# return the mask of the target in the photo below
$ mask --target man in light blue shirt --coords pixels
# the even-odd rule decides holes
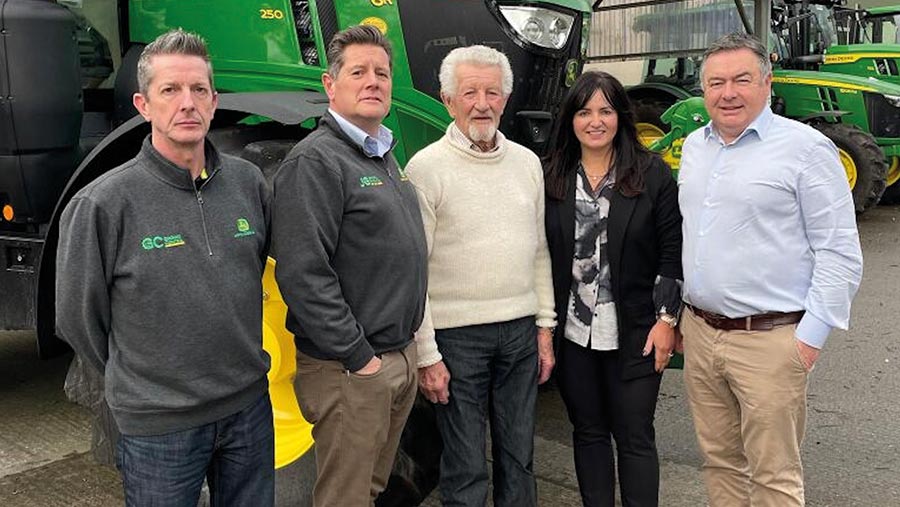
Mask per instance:
[[[684,299],[688,306],[682,325],[686,361],[685,380],[704,464],[704,475],[711,506],[799,506],[804,504],[803,477],[799,451],[805,428],[807,378],[832,328],[848,329],[850,305],[861,280],[862,260],[851,194],[834,144],[813,128],[773,114],[767,105],[771,92],[771,66],[765,46],[747,34],[731,34],[720,39],[706,51],[701,76],[705,104],[712,122],[691,134],[684,143],[679,182],[679,201],[683,218]]]

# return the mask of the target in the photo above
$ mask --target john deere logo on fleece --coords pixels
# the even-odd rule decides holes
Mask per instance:
[[[239,238],[254,235],[255,231],[251,227],[248,221],[244,218],[238,218],[236,222],[237,230],[238,232],[234,234],[234,238]]]
[[[360,178],[360,187],[364,188],[367,187],[372,187],[384,185],[382,181],[379,177],[375,176],[364,176]]]
[[[141,246],[146,250],[169,248],[183,246],[185,242],[180,234],[174,234],[176,235],[158,236],[149,236],[142,239]]]

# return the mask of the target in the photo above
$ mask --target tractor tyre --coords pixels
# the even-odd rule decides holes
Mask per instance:
[[[819,123],[814,126],[834,143],[838,149],[840,160],[846,172],[852,195],[856,213],[860,214],[878,203],[885,189],[886,176],[888,167],[883,154],[872,135],[863,131],[854,125],[842,124]]]
[[[670,126],[666,125],[661,119],[661,115],[671,106],[673,102],[654,97],[642,97],[632,101],[635,125],[639,140],[646,148],[662,137],[670,130]]]
[[[900,204],[900,156],[892,156],[890,161],[886,183],[888,185],[879,203],[880,204],[891,205]]]
[[[667,100],[655,97],[643,97],[632,100],[632,106],[634,114],[634,120],[637,125],[643,123],[652,125],[659,129],[664,133],[668,131],[670,127],[661,121],[661,117],[664,112],[676,102],[673,100]]]

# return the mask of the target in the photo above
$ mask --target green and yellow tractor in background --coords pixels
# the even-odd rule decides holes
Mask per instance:
[[[320,79],[327,65],[325,48],[333,33],[353,24],[371,24],[385,33],[394,46],[393,106],[385,122],[397,140],[395,152],[401,163],[442,134],[450,120],[439,98],[438,70],[442,58],[454,47],[485,43],[507,54],[515,74],[514,89],[500,127],[511,138],[541,153],[546,145],[562,96],[580,72],[590,18],[588,0],[493,1],[489,0],[0,0],[0,264],[0,329],[36,329],[39,352],[44,358],[67,350],[54,334],[54,279],[59,215],[71,196],[89,182],[135,155],[149,128],[132,107],[137,59],[144,45],[171,28],[180,27],[201,34],[209,44],[220,100],[210,136],[221,150],[251,160],[270,178],[289,149],[312,130],[328,105]],[[264,346],[273,358],[269,376],[275,416],[276,469],[310,481],[314,476],[310,428],[300,413],[293,389],[295,366],[293,338],[284,328],[286,310],[269,268],[264,280]],[[435,487],[440,446],[427,402],[418,403],[404,434],[395,472],[378,505],[416,505]],[[280,504],[300,505],[309,500],[303,493],[284,499],[296,481],[278,478]]]
[[[771,7],[771,31],[766,35],[774,60],[772,109],[777,113],[811,125],[830,138],[838,146],[858,214],[878,203],[888,183],[896,182],[900,153],[900,84],[882,78],[876,67],[862,71],[837,64],[837,58],[828,59],[831,53],[855,54],[858,46],[837,47],[836,23],[831,15],[834,5],[830,0],[776,0]],[[611,61],[625,56],[643,58],[645,62],[641,82],[629,89],[643,138],[663,150],[665,158],[677,169],[681,140],[676,135],[666,135],[671,127],[663,121],[663,113],[676,102],[703,94],[699,85],[700,54],[716,38],[726,33],[739,30],[751,31],[747,7],[741,1],[715,0],[691,2],[689,7],[679,9],[680,0],[672,0],[657,8],[626,2],[603,8],[601,2],[594,6],[601,16],[621,19],[622,30],[633,35],[622,39],[643,42],[635,47],[622,47],[617,55],[611,47],[598,58],[589,54],[589,59]],[[700,103],[693,101],[671,117],[689,120],[677,129],[683,136],[696,127],[692,118],[700,113],[692,112]],[[876,55],[870,53],[862,59],[871,62]]]
[[[876,78],[883,81],[900,84],[900,6],[895,5],[866,9],[834,8],[834,18],[837,28],[838,44],[829,47],[826,51],[822,68],[831,72],[845,73]],[[886,177],[887,188],[880,202],[887,204],[895,204],[900,202],[900,157],[895,156],[890,159]]]

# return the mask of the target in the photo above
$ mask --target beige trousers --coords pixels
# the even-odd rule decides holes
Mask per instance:
[[[685,360],[684,377],[694,421],[699,448],[704,459],[703,474],[711,507],[788,507],[804,505],[803,473],[800,456],[800,448],[805,428],[808,373],[802,363],[794,334],[797,325],[780,326],[768,331],[723,331],[713,328],[685,307],[681,330],[684,336]]]
[[[313,507],[371,507],[376,497],[385,489],[389,479],[401,434],[417,393],[416,345],[413,341],[405,350],[382,354],[382,368],[373,375],[363,376],[348,372],[340,362],[319,360],[297,352],[297,375],[295,386],[299,405],[304,416],[313,426],[312,434],[315,440],[317,476],[313,494]]]

